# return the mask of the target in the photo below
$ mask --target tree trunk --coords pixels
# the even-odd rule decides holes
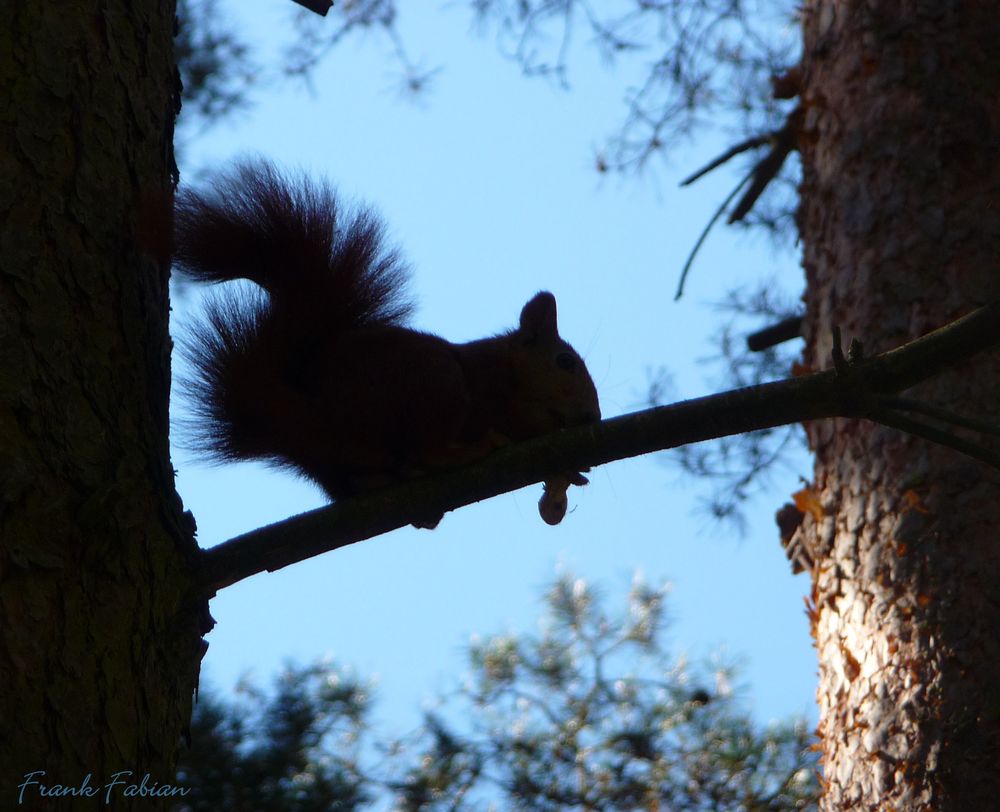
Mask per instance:
[[[0,807],[13,808],[23,787],[23,808],[105,808],[103,791],[86,802],[43,795],[39,785],[99,788],[120,771],[133,771],[127,780],[170,783],[175,750],[187,721],[200,658],[199,622],[204,607],[188,597],[195,541],[177,498],[168,453],[169,356],[166,241],[174,175],[172,137],[178,90],[172,52],[173,0],[85,0],[75,3],[7,2],[0,17],[0,97],[6,101],[0,140],[0,495]],[[146,797],[142,809],[158,809],[158,801]],[[110,798],[123,804],[120,785]]]
[[[1000,497],[996,473],[953,452],[870,423],[840,420],[807,426],[816,459],[815,488],[827,515],[821,522],[808,518],[801,531],[814,559],[814,631],[820,665],[819,705],[825,782],[823,810],[996,810],[1000,793]],[[832,326],[872,351],[884,350],[938,326],[997,296],[1000,264],[1000,16],[994,2],[946,0],[843,2],[815,0],[806,4],[802,97],[806,113],[801,146],[804,173],[800,219],[807,283],[807,363],[816,368],[830,366]],[[982,356],[909,394],[968,415],[995,419],[1000,398],[1000,358]]]

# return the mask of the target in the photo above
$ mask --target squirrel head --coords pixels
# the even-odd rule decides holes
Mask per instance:
[[[557,326],[556,299],[551,293],[543,291],[535,295],[522,309],[518,328],[511,335],[512,368],[516,381],[517,394],[513,406],[517,413],[517,421],[525,436],[533,436],[561,428],[595,422],[600,419],[600,409],[596,388],[583,360],[573,347],[559,337]]]

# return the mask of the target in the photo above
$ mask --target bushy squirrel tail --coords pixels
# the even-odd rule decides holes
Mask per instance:
[[[183,275],[196,281],[214,283],[246,278],[267,291],[275,308],[292,307],[300,320],[307,315],[302,309],[315,311],[330,330],[352,329],[369,324],[401,324],[413,309],[404,292],[409,273],[395,252],[384,247],[382,222],[367,208],[345,213],[330,185],[305,178],[285,175],[265,160],[239,162],[233,169],[217,176],[210,191],[182,190],[176,198],[174,218],[174,266]]]
[[[303,443],[309,443],[309,426],[303,424],[315,411],[306,404],[317,374],[316,359],[339,335],[368,326],[403,324],[413,307],[404,294],[409,272],[394,250],[385,249],[382,224],[370,210],[344,211],[331,186],[302,177],[289,177],[265,161],[244,162],[215,178],[209,191],[182,189],[177,196],[174,215],[174,269],[183,277],[207,284],[246,279],[259,287],[232,286],[208,299],[204,319],[188,329],[180,344],[191,371],[182,382],[193,417],[185,421],[187,444],[222,461],[258,458],[281,463],[295,457]]]

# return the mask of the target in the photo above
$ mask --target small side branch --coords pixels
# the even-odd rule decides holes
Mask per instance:
[[[896,396],[882,399],[881,404],[884,408],[902,412],[910,412],[924,415],[946,424],[984,434],[995,436],[1000,436],[1000,425],[989,421],[968,417],[938,406],[914,399]]]
[[[687,277],[695,259],[702,245],[713,227],[742,189],[753,177],[752,171],[743,178],[720,205],[702,231],[692,249],[682,269],[675,297],[675,301],[679,300],[682,296]]]
[[[750,212],[765,189],[775,178],[787,159],[789,154],[796,148],[803,115],[801,108],[796,108],[789,115],[784,126],[773,134],[770,140],[771,149],[754,167],[751,184],[744,195],[734,208],[726,223],[732,224],[741,220]]]
[[[772,132],[752,137],[732,147],[691,175],[681,181],[680,186],[683,187],[691,184],[702,177],[730,160],[734,157],[746,151],[767,145],[773,136]]]
[[[948,447],[995,467],[1000,467],[1000,455],[982,443],[957,435],[952,429],[960,429],[974,432],[978,434],[996,437],[1000,436],[1000,425],[988,421],[964,416],[938,406],[910,398],[894,396],[880,399],[876,408],[871,415],[872,419],[883,424]],[[930,420],[916,418],[911,415],[919,415]]]
[[[834,368],[838,376],[842,376],[846,377],[849,373],[849,366],[843,351],[841,331],[839,325],[834,325],[831,330],[832,334],[832,344],[831,355]]]
[[[762,352],[777,345],[801,336],[803,317],[801,315],[789,317],[747,336],[747,348],[752,352]]]
[[[704,228],[689,255],[682,270],[675,297],[675,301],[682,297],[685,282],[696,255],[715,224],[744,187],[749,186],[727,218],[727,223],[732,224],[743,219],[751,210],[765,189],[777,175],[788,156],[796,148],[802,117],[801,108],[796,108],[788,116],[783,127],[779,130],[750,138],[736,145],[681,182],[681,186],[686,186],[743,152],[769,145],[770,149],[767,153],[738,184],[722,203]]]
[[[1000,455],[984,446],[932,425],[926,422],[917,420],[890,409],[876,409],[869,416],[873,421],[951,448],[1000,470]]]

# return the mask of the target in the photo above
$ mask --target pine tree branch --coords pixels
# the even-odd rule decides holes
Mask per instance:
[[[801,377],[726,392],[612,418],[593,425],[570,429],[498,450],[479,462],[328,506],[249,532],[200,553],[200,586],[207,595],[261,571],[273,571],[307,558],[402,527],[424,516],[448,511],[535,483],[562,472],[584,470],[592,466],[701,441],[808,420],[835,417],[861,417],[876,420],[948,444],[1000,468],[1000,460],[974,445],[929,427],[885,409],[884,398],[938,374],[961,361],[1000,343],[1000,302],[995,302],[904,346],[870,358],[848,362],[846,373],[831,369]]]

